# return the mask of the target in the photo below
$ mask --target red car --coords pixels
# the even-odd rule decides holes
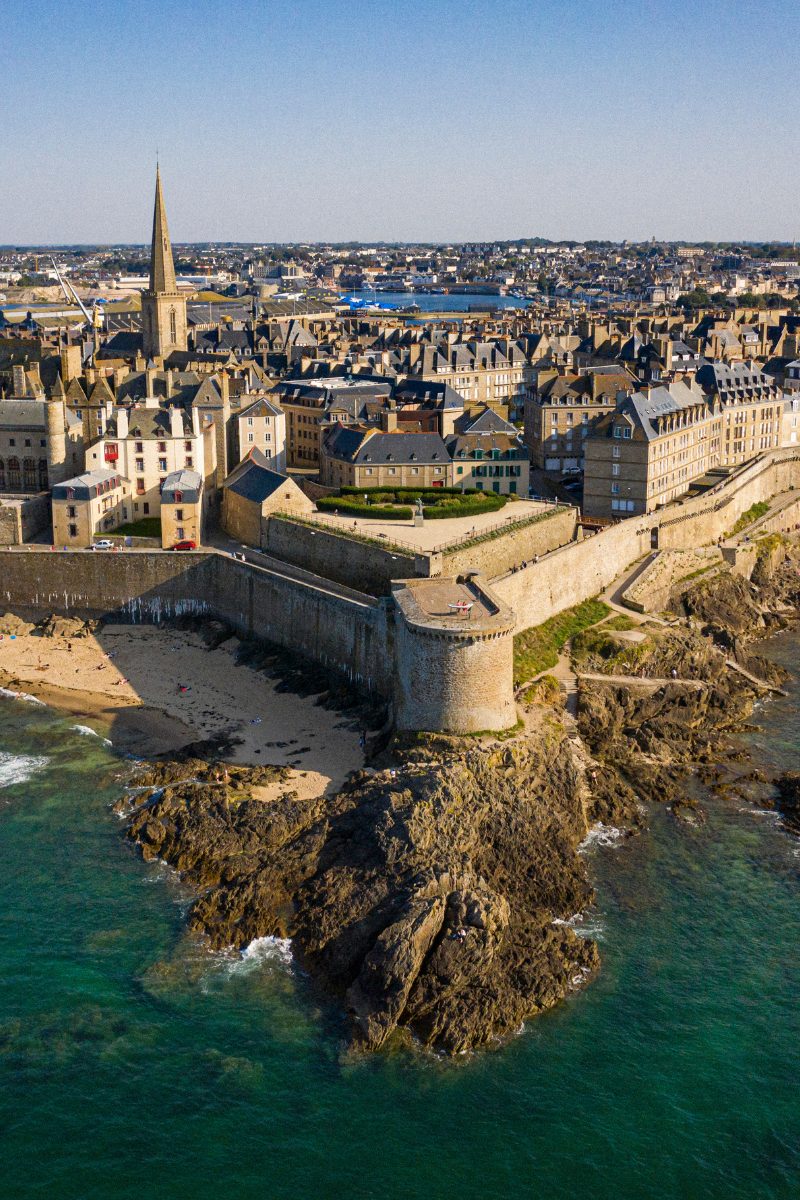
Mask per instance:
[[[194,540],[188,539],[187,539],[176,542],[173,547],[173,550],[178,551],[192,551],[197,549],[197,544]]]

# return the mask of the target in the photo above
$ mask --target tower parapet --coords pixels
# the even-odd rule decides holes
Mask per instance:
[[[395,646],[395,721],[398,729],[461,733],[512,728],[517,719],[513,688],[513,632],[516,620],[514,612],[495,595],[478,574],[456,579],[412,580],[396,583],[391,587],[396,609]]]

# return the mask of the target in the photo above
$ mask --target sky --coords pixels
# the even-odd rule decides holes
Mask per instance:
[[[800,0],[381,0],[90,0],[0,1],[0,244],[145,242],[149,241],[155,161],[159,153],[172,241],[462,241],[541,236],[553,239],[792,240],[800,236]]]

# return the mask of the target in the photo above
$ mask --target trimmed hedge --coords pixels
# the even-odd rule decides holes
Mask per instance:
[[[319,499],[316,503],[318,511],[338,513],[344,516],[360,517],[387,520],[410,520],[413,515],[413,509],[407,505],[395,506],[379,504],[365,505],[348,496],[326,497]]]
[[[460,488],[450,487],[417,487],[409,486],[387,487],[376,486],[358,487],[346,485],[340,488],[340,495],[374,495],[378,494],[402,496],[404,498],[432,496],[456,496],[485,494],[475,489],[468,489],[463,492]]]
[[[489,512],[497,511],[505,506],[505,498],[495,493],[484,493],[476,492],[474,496],[469,496],[462,500],[454,498],[439,505],[431,506],[423,505],[423,514],[426,519],[445,519],[449,518],[473,516]]]

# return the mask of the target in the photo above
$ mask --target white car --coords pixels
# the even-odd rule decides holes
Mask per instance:
[[[86,549],[93,551],[101,551],[114,549],[115,543],[108,539],[101,539],[90,546]]]

